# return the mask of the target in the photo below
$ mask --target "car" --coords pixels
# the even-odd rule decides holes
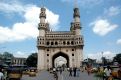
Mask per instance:
[[[30,68],[29,67],[28,74],[30,77],[35,76],[36,76],[37,70],[36,68]]]
[[[24,68],[22,72],[22,74],[27,75],[28,75],[29,71],[29,69],[28,68]]]

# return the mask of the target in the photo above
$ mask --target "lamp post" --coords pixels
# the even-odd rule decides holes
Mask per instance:
[[[104,67],[104,63],[103,52],[101,52],[102,56],[102,64]]]

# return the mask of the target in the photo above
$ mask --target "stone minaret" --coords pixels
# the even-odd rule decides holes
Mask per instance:
[[[40,23],[38,25],[39,35],[37,40],[38,54],[38,62],[37,67],[38,65],[38,70],[40,70],[44,69],[45,65],[44,67],[44,56],[45,52],[43,47],[45,46],[45,37],[46,31],[47,31],[51,30],[49,28],[49,24],[45,22],[46,18],[46,10],[43,6],[40,11],[40,16],[39,17],[40,19]]]
[[[73,16],[74,20],[71,24],[71,29],[70,27],[71,31],[74,31],[76,35],[81,35],[81,28],[80,17],[79,8],[75,7],[74,9],[74,13]]]
[[[76,52],[76,56],[75,54],[76,62],[77,64],[74,66],[79,67],[80,66],[82,61],[83,61],[83,48],[84,44],[83,41],[83,37],[81,33],[81,29],[80,16],[79,8],[75,7],[74,8],[73,19],[74,19],[72,23],[71,21],[71,25],[70,29],[75,35],[74,40],[75,38]]]

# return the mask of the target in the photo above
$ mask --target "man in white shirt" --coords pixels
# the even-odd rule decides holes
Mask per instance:
[[[106,75],[106,79],[107,78],[106,80],[107,80],[111,74],[111,68],[112,67],[108,66],[107,67],[104,71]]]

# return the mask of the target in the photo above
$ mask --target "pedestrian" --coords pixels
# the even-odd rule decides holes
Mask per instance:
[[[70,68],[69,71],[69,76],[72,76],[72,68]]]
[[[88,64],[86,68],[88,75],[90,75],[90,65]]]
[[[60,68],[60,74],[62,74],[62,68]]]
[[[55,80],[58,80],[58,76],[56,71],[54,71],[54,76]]]
[[[0,80],[3,80],[4,75],[3,74],[1,68],[0,70]]]
[[[77,70],[77,77],[79,77],[79,74],[80,70],[78,68]]]
[[[77,68],[75,66],[74,71],[74,77],[76,77],[76,70]]]
[[[108,80],[109,76],[110,78],[111,72],[111,67],[109,66],[107,66],[107,69],[106,67],[104,71],[105,73],[106,80]]]

